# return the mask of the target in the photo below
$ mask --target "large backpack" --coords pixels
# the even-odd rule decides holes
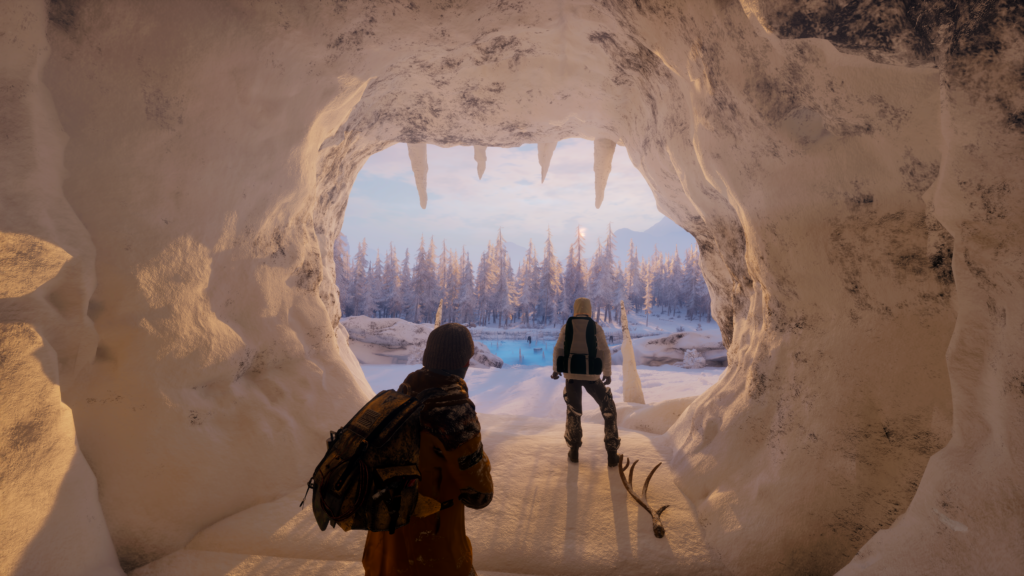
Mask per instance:
[[[601,374],[603,369],[603,363],[598,354],[596,322],[587,315],[569,317],[565,325],[564,354],[556,359],[556,368],[558,372],[582,375],[587,374]]]
[[[307,486],[307,492],[313,491],[312,508],[319,527],[323,531],[329,525],[340,525],[344,530],[359,529],[394,533],[395,529],[408,523],[412,516],[426,516],[447,506],[419,494],[420,414],[427,399],[439,390],[430,389],[416,396],[405,395],[392,390],[382,391],[361,408],[344,427],[329,436],[327,453],[317,466]]]

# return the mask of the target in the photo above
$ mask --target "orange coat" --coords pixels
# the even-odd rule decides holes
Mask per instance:
[[[463,380],[443,373],[422,369],[409,375],[398,391],[406,393],[416,393],[429,388],[442,388],[444,393],[433,398],[421,415],[420,477],[419,494],[443,503],[451,500],[451,506],[425,517],[415,517],[406,525],[397,529],[393,535],[386,532],[368,532],[362,562],[367,576],[467,576],[476,574],[472,561],[472,548],[465,531],[465,507],[482,508],[490,502],[493,491],[489,460],[483,451],[479,423],[472,402],[468,400],[468,388]]]

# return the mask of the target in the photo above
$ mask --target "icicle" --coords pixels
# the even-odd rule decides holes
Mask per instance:
[[[538,143],[538,157],[541,168],[541,172],[542,184],[546,177],[553,154],[557,145],[557,142],[550,142],[548,143]]]
[[[474,158],[477,164],[478,179],[482,179],[486,166],[486,146],[474,145]]]
[[[425,209],[427,205],[427,182],[426,177],[428,169],[427,158],[426,143],[421,143],[413,144],[407,144],[412,168],[414,174],[420,202],[421,208]]]
[[[594,143],[595,200],[596,207],[600,208],[603,201],[606,184],[611,170],[612,160],[616,145],[613,141],[606,139],[596,139]]]
[[[622,323],[622,342],[621,346],[623,382],[623,401],[630,403],[645,404],[640,378],[638,372],[631,338],[629,331],[627,310],[623,301],[620,302]]]
[[[442,315],[443,298],[439,303],[435,318],[435,329],[441,325]]]

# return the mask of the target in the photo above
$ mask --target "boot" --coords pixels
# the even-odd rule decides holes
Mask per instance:
[[[579,459],[578,455],[579,447],[570,447],[568,454],[568,461],[574,463],[578,463]]]
[[[620,459],[620,455],[615,451],[608,451],[608,467],[618,467]]]

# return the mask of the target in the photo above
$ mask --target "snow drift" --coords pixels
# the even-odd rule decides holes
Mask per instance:
[[[0,6],[5,41],[0,232],[33,238],[3,243],[3,494],[4,572],[116,573],[113,555],[128,569],[172,553],[207,525],[299,487],[322,449],[323,433],[348,417],[370,392],[340,325],[331,249],[344,220],[350,185],[366,157],[395,143],[507,147],[579,137],[599,142],[602,159],[617,142],[649,182],[660,210],[695,236],[730,364],[718,384],[695,400],[668,431],[672,472],[697,513],[706,543],[731,573],[883,573],[1018,572],[1024,561],[1022,502],[1024,287],[1024,150],[1021,8],[1004,0],[969,9],[938,2],[898,3],[876,10],[780,0],[604,3],[516,2],[157,3],[17,1]],[[78,511],[54,525],[39,522],[58,501]],[[39,553],[70,546],[90,553],[73,559]]]
[[[348,344],[361,364],[394,364],[421,365],[427,338],[434,324],[417,324],[395,318],[371,318],[364,316],[344,318],[341,322],[349,336]],[[476,352],[470,362],[472,367],[490,367],[501,368],[504,362],[495,355],[481,342],[475,341]]]

